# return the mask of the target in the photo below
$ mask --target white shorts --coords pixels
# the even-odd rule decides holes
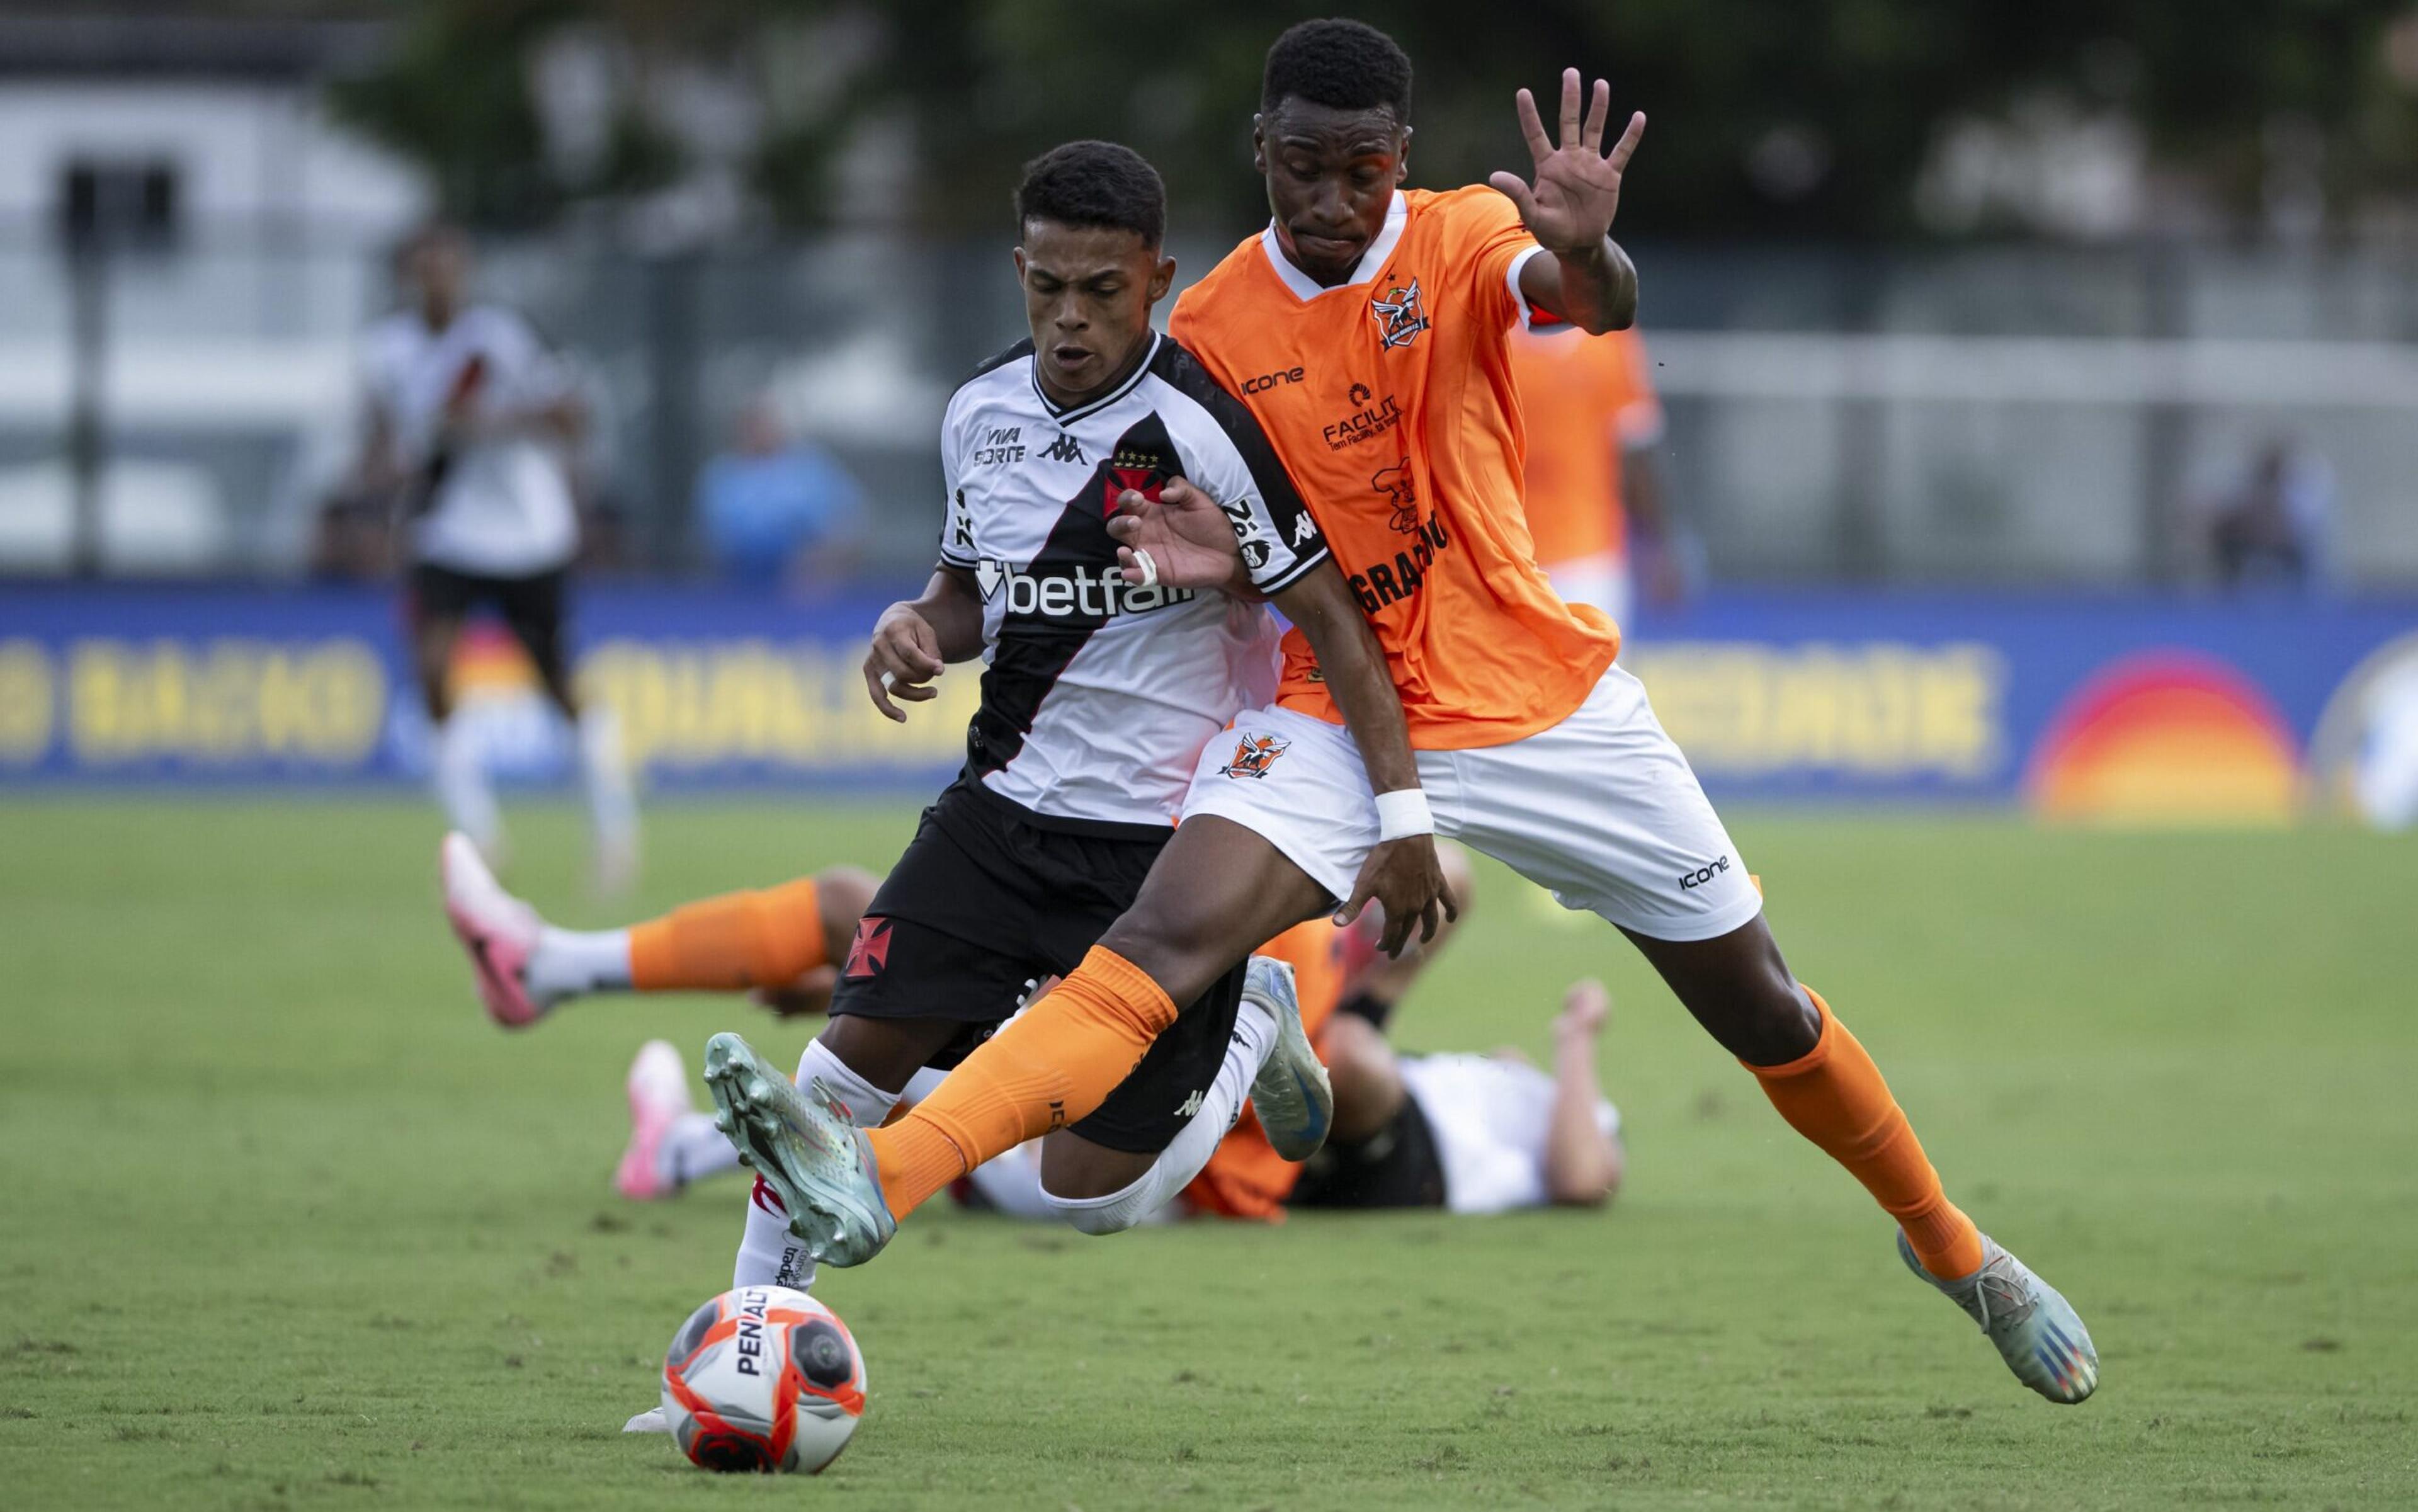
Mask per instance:
[[[1563,907],[1596,912],[1615,924],[1657,939],[1689,941],[1724,935],[1756,917],[1762,903],[1740,857],[1676,745],[1660,725],[1637,680],[1616,665],[1609,669],[1583,705],[1556,726],[1503,746],[1416,753],[1420,777],[1441,833],[1493,857],[1552,892]],[[1348,895],[1379,831],[1373,794],[1356,746],[1344,727],[1280,708],[1247,712],[1205,749],[1187,794],[1183,817],[1213,814],[1257,832],[1339,899]]]

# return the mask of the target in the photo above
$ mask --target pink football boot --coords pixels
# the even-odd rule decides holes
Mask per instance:
[[[664,1138],[680,1118],[695,1110],[684,1062],[673,1044],[657,1039],[643,1046],[630,1067],[625,1082],[631,1119],[631,1136],[616,1173],[615,1184],[620,1195],[633,1200],[652,1200],[674,1195],[679,1184],[664,1173],[659,1156]]]
[[[543,921],[529,905],[507,893],[487,868],[472,840],[457,832],[447,834],[440,848],[440,870],[446,913],[453,930],[471,958],[479,994],[491,1018],[508,1029],[525,1028],[543,1016],[553,1003],[533,999],[524,981],[528,961],[538,941]]]

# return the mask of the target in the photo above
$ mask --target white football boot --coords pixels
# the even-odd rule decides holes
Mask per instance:
[[[1277,1039],[1254,1079],[1249,1100],[1264,1136],[1281,1157],[1293,1163],[1307,1160],[1321,1148],[1331,1125],[1334,1099],[1327,1072],[1315,1054],[1301,1021],[1293,970],[1288,963],[1256,955],[1248,961],[1243,997],[1265,1010],[1277,1025]]]
[[[1981,1236],[1985,1259],[1976,1274],[1957,1280],[1943,1280],[1925,1270],[1901,1229],[1897,1237],[1898,1253],[1915,1275],[1934,1286],[1977,1321],[2018,1380],[2054,1403],[2075,1404],[2091,1396],[2098,1382],[2098,1359],[2092,1341],[2079,1316],[2065,1298],[1984,1233]]]
[[[870,1142],[841,1103],[819,1082],[802,1090],[735,1033],[722,1032],[708,1040],[704,1074],[717,1107],[716,1127],[739,1149],[741,1161],[752,1167],[780,1198],[790,1216],[789,1229],[817,1260],[843,1267],[864,1263],[885,1245],[896,1229],[880,1186]]]

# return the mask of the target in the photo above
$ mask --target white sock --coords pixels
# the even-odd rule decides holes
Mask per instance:
[[[712,1114],[694,1112],[681,1116],[666,1131],[656,1152],[657,1175],[675,1187],[740,1168],[737,1149],[714,1125]]]
[[[1095,1235],[1116,1232],[1156,1218],[1203,1168],[1238,1118],[1255,1078],[1277,1041],[1277,1028],[1270,1014],[1247,1000],[1240,1004],[1225,1058],[1195,1114],[1141,1178],[1115,1194],[1091,1199],[1064,1199],[1043,1190],[1042,1197],[1051,1210],[1079,1230]]]
[[[495,863],[501,836],[501,820],[471,722],[461,718],[450,718],[437,727],[433,774],[437,796],[451,827],[467,834],[491,864]]]
[[[633,981],[628,930],[576,931],[545,925],[528,961],[523,980],[532,996],[548,1003],[596,992],[631,990]]]
[[[625,758],[619,721],[613,710],[601,704],[592,704],[584,710],[576,726],[584,780],[589,801],[594,829],[600,847],[634,849],[637,838],[637,814],[632,778]]]
[[[817,1270],[814,1260],[788,1229],[788,1215],[776,1196],[759,1178],[749,1201],[742,1236],[734,1265],[733,1287],[771,1284],[804,1291],[811,1286]],[[876,1127],[884,1122],[898,1097],[871,1085],[817,1040],[809,1045],[800,1061],[796,1080],[803,1087],[818,1081],[847,1108],[859,1127]]]

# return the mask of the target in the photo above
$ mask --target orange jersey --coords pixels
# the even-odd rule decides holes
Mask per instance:
[[[1301,1166],[1285,1160],[1269,1145],[1247,1105],[1242,1116],[1182,1195],[1194,1208],[1230,1217],[1280,1222],[1284,1202],[1300,1176]],[[1283,960],[1294,968],[1297,1000],[1305,1031],[1315,1039],[1340,1001],[1345,983],[1348,932],[1321,918],[1300,924],[1263,945],[1258,953]]]
[[[1627,553],[1627,530],[1621,496],[1621,456],[1629,449],[1652,443],[1663,428],[1660,405],[1651,387],[1644,344],[1632,329],[1593,337],[1568,330],[1553,333],[1516,332],[1510,342],[1513,373],[1527,429],[1524,509],[1538,561],[1548,565]]]
[[[1241,244],[1177,301],[1170,331],[1254,412],[1316,518],[1384,646],[1416,748],[1455,749],[1507,743],[1558,724],[1583,702],[1618,652],[1618,631],[1596,609],[1565,605],[1538,566],[1521,497],[1524,435],[1507,336],[1530,314],[1516,284],[1519,264],[1537,250],[1508,199],[1485,187],[1404,193],[1350,283],[1321,290],[1284,258],[1272,229]],[[1288,634],[1280,704],[1339,723],[1304,636]]]

